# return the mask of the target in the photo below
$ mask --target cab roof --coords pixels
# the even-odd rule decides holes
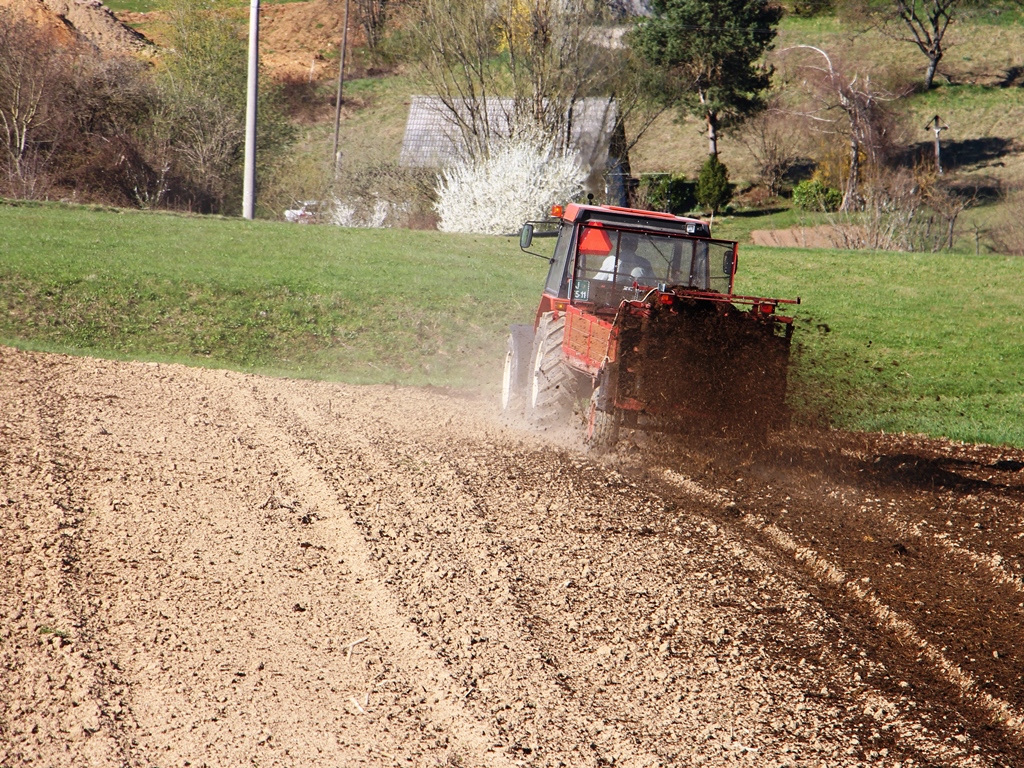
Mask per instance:
[[[562,218],[567,221],[574,222],[591,218],[594,213],[610,213],[624,216],[651,219],[669,220],[680,223],[691,223],[700,224],[709,227],[709,222],[694,218],[677,216],[669,213],[616,206],[601,206],[570,203],[566,207]]]

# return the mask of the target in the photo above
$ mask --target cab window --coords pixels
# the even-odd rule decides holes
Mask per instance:
[[[569,255],[571,251],[573,227],[570,223],[563,223],[559,230],[553,257],[544,291],[547,295],[553,295],[559,298],[568,298],[568,269]]]

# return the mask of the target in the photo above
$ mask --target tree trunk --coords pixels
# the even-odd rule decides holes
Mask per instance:
[[[941,54],[933,55],[929,58],[929,65],[926,72],[925,81],[925,89],[929,91],[932,87],[938,64],[941,58]]]
[[[707,125],[707,133],[709,144],[709,155],[717,157],[718,153],[717,144],[717,127],[718,121],[716,112],[710,111],[706,115]]]
[[[860,145],[856,138],[851,137],[850,144],[849,175],[843,200],[839,210],[844,212],[856,209],[859,204],[859,159]]]

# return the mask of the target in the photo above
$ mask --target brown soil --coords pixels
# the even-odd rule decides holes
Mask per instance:
[[[751,240],[753,244],[758,245],[794,248],[833,248],[842,247],[841,239],[831,226],[818,226],[816,227],[793,227],[785,229],[755,230],[751,231]]]
[[[62,46],[66,46],[78,41],[79,37],[69,25],[46,7],[42,0],[0,0],[0,9],[11,12],[20,16],[41,30],[47,38]]]
[[[344,13],[343,4],[334,0],[307,0],[309,1],[262,5],[260,11],[260,61],[263,71],[275,79],[313,82],[326,78],[336,78],[339,49],[342,33]],[[149,13],[122,12],[117,17],[124,23],[140,29],[157,45],[167,45],[167,13],[158,11]],[[351,77],[359,72],[351,57],[355,49],[364,44],[363,32],[356,22],[354,10],[350,12],[346,74]],[[249,10],[245,8],[237,11],[241,19]]]
[[[7,8],[29,20],[51,36],[55,43],[62,45],[81,40],[92,44],[101,50],[113,53],[127,53],[140,51],[146,47],[148,42],[142,35],[124,24],[99,0],[0,0],[0,8]]]
[[[1024,453],[903,437],[808,433],[767,436],[760,446],[630,436],[602,460],[581,454],[567,435],[533,435],[498,420],[493,399],[388,387],[359,387],[256,377],[232,372],[26,353],[0,347],[0,757],[0,765],[152,766],[223,765],[526,765],[979,766],[1023,764]]]
[[[305,2],[262,5],[260,12],[260,37],[261,65],[267,74],[279,80],[316,81],[325,77],[336,78],[338,50],[342,35],[343,5],[335,0],[309,0]],[[167,44],[167,14],[163,12],[144,13],[124,12],[115,15],[98,0],[0,0],[0,8],[9,8],[27,18],[49,34],[57,44],[66,45],[77,40],[86,40],[102,50],[113,53],[137,52],[149,47],[151,41],[158,46]],[[349,54],[364,43],[361,29],[355,20],[354,11],[350,16],[348,42]],[[236,12],[243,22],[249,9],[240,7]]]

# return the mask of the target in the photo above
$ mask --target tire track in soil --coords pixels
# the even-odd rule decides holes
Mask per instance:
[[[372,608],[375,626],[369,646],[380,648],[399,661],[394,674],[409,675],[412,690],[422,690],[425,695],[421,716],[429,722],[454,760],[469,760],[476,765],[512,765],[500,754],[495,752],[496,740],[490,732],[489,718],[480,718],[464,703],[468,694],[433,654],[399,609],[379,577],[372,550],[368,549],[358,525],[358,508],[364,504],[382,505],[385,490],[370,482],[361,485],[359,492],[366,501],[345,502],[340,500],[352,495],[341,486],[328,483],[327,477],[372,477],[371,469],[380,466],[377,461],[365,461],[374,452],[362,429],[346,433],[346,463],[327,471],[325,458],[318,449],[318,442],[294,420],[293,414],[304,406],[292,395],[293,386],[277,386],[277,382],[263,381],[253,387],[255,407],[244,410],[244,415],[260,425],[260,436],[266,443],[289,447],[287,461],[277,462],[289,466],[289,481],[302,490],[305,506],[317,511],[313,515],[318,540],[324,542],[352,568],[355,578],[348,591],[361,603]]]
[[[325,619],[316,632],[328,635],[326,652],[338,658],[333,666],[321,654],[321,662],[307,666],[319,672],[339,695],[325,698],[322,704],[355,721],[338,738],[341,755],[353,759],[351,747],[363,745],[397,764],[406,760],[428,761],[466,760],[475,765],[503,765],[501,755],[490,754],[483,727],[452,698],[448,678],[396,613],[387,594],[380,587],[362,541],[349,522],[348,517],[310,462],[316,459],[309,445],[296,440],[283,426],[280,406],[269,407],[259,380],[225,374],[229,388],[220,407],[230,412],[231,419],[254,426],[247,440],[262,447],[264,467],[275,477],[263,506],[297,521],[285,529],[269,532],[299,552],[316,557],[324,577],[310,583],[294,607],[304,615],[317,613]],[[337,666],[366,655],[375,663],[362,674],[341,674]],[[252,384],[246,399],[231,396],[239,384]],[[406,728],[394,729],[397,739],[391,737],[390,720],[405,717]],[[364,637],[367,641],[350,650],[342,643]],[[203,376],[196,375],[196,388],[210,393]],[[336,575],[344,586],[340,592],[331,585]],[[293,716],[287,719],[300,728],[306,724]],[[332,646],[330,636],[343,637]],[[339,566],[331,571],[332,560]]]
[[[119,673],[107,663],[101,644],[88,627],[91,608],[75,586],[80,574],[78,538],[84,510],[74,492],[73,476],[82,464],[63,444],[60,399],[55,402],[51,394],[68,366],[32,358],[11,366],[8,349],[0,349],[0,403],[0,550],[5,556],[0,569],[0,615],[4,620],[0,635],[0,765],[30,764],[71,764],[134,765],[130,723],[124,722]]]
[[[875,445],[868,453],[845,446],[823,456],[812,470],[804,463],[792,469],[777,455],[757,461],[739,453],[722,455],[727,471],[709,470],[692,456],[668,460],[695,470],[702,484],[732,486],[711,494],[715,517],[736,529],[739,515],[762,520],[753,526],[772,546],[788,554],[797,549],[808,581],[825,580],[824,603],[832,615],[847,615],[845,626],[863,622],[879,632],[872,655],[892,672],[881,681],[895,697],[908,698],[898,686],[911,687],[931,713],[931,725],[951,739],[976,741],[980,748],[1008,766],[1023,760],[1021,712],[1022,701],[1020,648],[1024,635],[1019,576],[1002,564],[1020,558],[1021,489],[1016,460],[1004,458],[1007,452],[989,448],[990,458],[980,465],[990,471],[1001,460],[1011,470],[1002,486],[984,480],[988,501],[984,506],[1016,510],[1000,536],[992,536],[993,519],[986,519],[987,539],[1001,538],[994,550],[983,555],[950,540],[961,536],[947,501],[944,513],[940,501],[950,484],[977,486],[978,481],[933,471],[927,484],[936,488],[929,495],[921,484],[877,470],[878,465],[924,465],[924,454],[950,447],[935,441],[918,447],[922,455],[901,454],[898,463],[891,460],[891,445]],[[978,506],[980,499],[970,493],[952,506]],[[835,584],[835,568],[848,575],[847,584]],[[928,533],[942,522],[942,533]],[[780,535],[794,544],[783,544]]]

